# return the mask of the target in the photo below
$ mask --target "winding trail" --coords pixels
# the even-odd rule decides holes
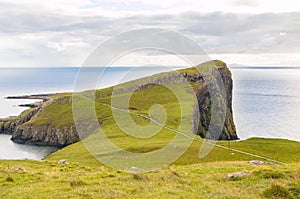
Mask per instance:
[[[106,103],[98,102],[87,97],[82,95],[79,95],[95,103],[109,108],[114,109],[119,111],[128,113],[133,114],[140,117],[151,120],[154,123],[162,127],[163,128],[179,134],[183,136],[194,140],[203,143],[205,140],[206,142],[205,143],[209,144],[209,145],[224,149],[235,152],[261,159],[275,163],[280,164],[285,164],[285,162],[283,162],[266,157],[240,150],[231,148],[221,145],[217,144],[216,141],[213,141],[201,139],[195,136],[192,136],[180,131],[170,127],[166,126],[162,124],[158,121],[148,116],[138,113],[133,112],[129,112],[128,109],[124,109],[112,106],[111,105]]]

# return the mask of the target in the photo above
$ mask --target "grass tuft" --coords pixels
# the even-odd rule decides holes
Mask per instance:
[[[263,194],[266,198],[275,199],[287,199],[292,198],[292,197],[288,189],[280,185],[276,184],[272,184],[271,187],[266,189],[263,193]]]
[[[264,179],[282,179],[287,177],[287,174],[284,173],[280,171],[276,170],[262,169],[264,170],[260,170],[253,173],[259,176]]]
[[[10,176],[9,175],[6,179],[6,182],[14,182],[14,179]]]
[[[71,181],[70,184],[71,187],[85,186],[87,185],[87,183],[81,180],[77,180],[75,181]]]
[[[147,180],[147,177],[143,176],[145,175],[139,174],[133,174],[133,176],[132,176],[134,180],[143,181]]]

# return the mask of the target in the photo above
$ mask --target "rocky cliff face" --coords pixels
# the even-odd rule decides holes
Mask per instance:
[[[18,127],[23,124],[29,121],[33,116],[37,114],[37,112],[41,109],[37,108],[32,108],[30,109],[25,111],[19,116],[15,117],[11,117],[3,119],[0,119],[0,133],[4,134],[8,134],[11,135],[16,131],[17,127]]]
[[[45,108],[52,103],[57,103],[57,102],[65,104],[70,102],[70,100],[66,101],[66,97],[51,99],[47,95],[43,96],[39,95],[39,99],[45,98],[43,102],[31,104],[36,108],[31,108],[22,112],[20,116],[15,117],[11,117],[3,119],[0,119],[0,133],[13,135],[12,136],[11,140],[18,143],[41,145],[54,146],[63,147],[79,141],[79,137],[76,131],[75,125],[54,126],[53,121],[49,120],[48,124],[38,125],[33,120],[39,117],[39,114],[44,111]],[[25,99],[32,98],[36,99],[36,96],[22,96],[20,97],[10,97],[12,98]],[[27,107],[31,107],[31,105],[26,105]]]
[[[140,90],[163,83],[179,83],[183,81],[187,81],[193,84],[194,90],[197,96],[197,101],[194,108],[195,112],[193,116],[194,120],[194,133],[204,138],[204,137],[212,139],[229,140],[238,139],[233,119],[232,104],[232,92],[233,84],[230,72],[225,63],[217,61],[212,63],[217,66],[217,70],[221,77],[224,85],[226,96],[219,96],[218,101],[225,102],[226,115],[223,129],[220,135],[215,135],[214,132],[208,132],[208,128],[210,124],[212,103],[207,84],[204,80],[210,78],[208,74],[200,74],[190,69],[184,70],[174,73],[166,73],[147,78],[135,81],[135,84],[130,84],[126,87],[121,87],[115,90],[113,94],[120,94],[126,92],[137,90]],[[70,122],[63,125],[57,125],[60,118],[58,117],[67,117],[65,115],[60,115],[60,108],[56,107],[66,105],[70,107],[72,102],[70,97],[59,97],[41,104],[35,108],[27,110],[17,117],[0,120],[0,133],[12,134],[12,140],[19,143],[35,144],[42,145],[58,146],[62,147],[79,141],[79,137],[76,131],[75,125]],[[56,110],[51,113],[42,113],[44,117],[48,118],[45,122],[37,125],[33,118],[39,118],[41,112],[50,104]],[[100,97],[106,97],[112,94],[105,94],[106,95]],[[59,118],[58,120],[53,121],[54,117]],[[72,118],[71,112],[68,117]],[[183,76],[186,80],[183,80]]]
[[[62,147],[69,145],[78,141],[79,141],[79,138],[77,134],[75,125],[67,126],[62,127],[58,128],[50,126],[42,126],[36,127],[30,124],[20,125],[13,133],[12,136],[12,140],[18,143],[34,144],[39,145],[55,146]]]
[[[191,80],[199,85],[201,85],[197,91],[196,90],[198,102],[198,112],[194,115],[195,125],[199,120],[198,124],[198,128],[196,130],[196,134],[200,135],[203,138],[207,138],[217,140],[234,140],[238,139],[234,122],[233,118],[232,101],[232,97],[233,83],[232,76],[230,71],[224,62],[219,61],[215,61],[215,64],[218,69],[211,74],[211,76],[217,77],[217,75],[213,73],[218,71],[222,79],[222,82],[217,82],[223,84],[225,92],[224,93],[225,95],[218,96],[217,101],[223,102],[226,106],[225,108],[226,114],[222,132],[221,133],[209,132],[208,131],[212,115],[211,116],[211,111],[212,105],[211,98],[208,87],[204,79],[198,75],[195,75],[190,78]],[[213,125],[211,128],[214,129]]]

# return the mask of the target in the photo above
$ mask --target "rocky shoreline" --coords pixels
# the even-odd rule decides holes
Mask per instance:
[[[13,133],[19,125],[21,125],[29,121],[33,116],[37,114],[44,104],[52,102],[51,101],[51,97],[49,97],[53,94],[41,94],[37,95],[33,95],[13,96],[9,96],[4,99],[26,99],[39,100],[43,100],[40,102],[36,102],[28,104],[21,104],[17,106],[23,107],[27,107],[30,108],[24,111],[18,116],[12,116],[4,118],[0,118],[0,133],[3,134],[13,135]]]
[[[0,118],[0,134],[5,134],[12,135],[11,140],[17,143],[24,144],[30,144],[44,146],[48,146],[63,147],[71,144],[75,142],[80,141],[76,131],[75,125],[68,126],[64,126],[60,128],[55,127],[50,125],[34,127],[30,124],[31,120],[37,117],[40,112],[53,101],[58,101],[62,98],[57,97],[57,93],[53,94],[42,94],[34,95],[12,96],[6,97],[6,99],[28,99],[43,100],[40,102],[36,102],[28,104],[21,104],[17,106],[23,107],[27,107],[30,109],[25,110],[18,116],[13,116],[5,118]]]
[[[50,97],[56,94],[35,94],[33,95],[29,95],[13,96],[9,96],[4,98],[7,99],[27,99],[38,100],[42,100],[42,102],[46,102],[51,100],[52,98]],[[37,103],[32,103],[32,104],[36,104]],[[31,105],[31,104],[27,104],[30,105]],[[21,106],[23,105],[18,105]]]

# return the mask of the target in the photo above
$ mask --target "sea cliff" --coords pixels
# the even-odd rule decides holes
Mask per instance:
[[[133,81],[128,83],[124,83],[121,87],[113,91],[116,96],[131,91],[142,91],[146,92],[150,87],[154,87],[164,82],[172,83],[181,81],[178,75],[183,76],[192,86],[195,92],[197,98],[197,102],[195,102],[193,120],[194,125],[193,129],[193,133],[205,138],[224,140],[233,140],[238,139],[233,118],[232,103],[232,95],[233,83],[231,73],[225,63],[220,61],[214,61],[205,63],[193,68],[181,70],[174,72],[165,73]],[[72,114],[72,94],[68,93],[66,94],[43,95],[39,95],[44,101],[33,106],[29,109],[25,111],[18,117],[8,118],[0,120],[0,133],[11,134],[14,142],[22,143],[65,147],[80,140],[75,127]],[[209,78],[209,75],[205,73],[198,73],[196,69],[198,67],[206,67],[211,66],[216,68],[222,79],[226,95],[220,96],[218,100],[225,102],[226,115],[223,129],[220,135],[214,135],[214,132],[208,132],[208,128],[211,120],[211,97],[205,79]],[[97,96],[98,100],[108,100],[112,94],[112,88],[99,90]],[[99,121],[105,121],[105,119],[111,115],[106,116],[99,116]],[[37,96],[24,96],[19,98],[33,98]],[[147,79],[146,83],[142,82]]]

